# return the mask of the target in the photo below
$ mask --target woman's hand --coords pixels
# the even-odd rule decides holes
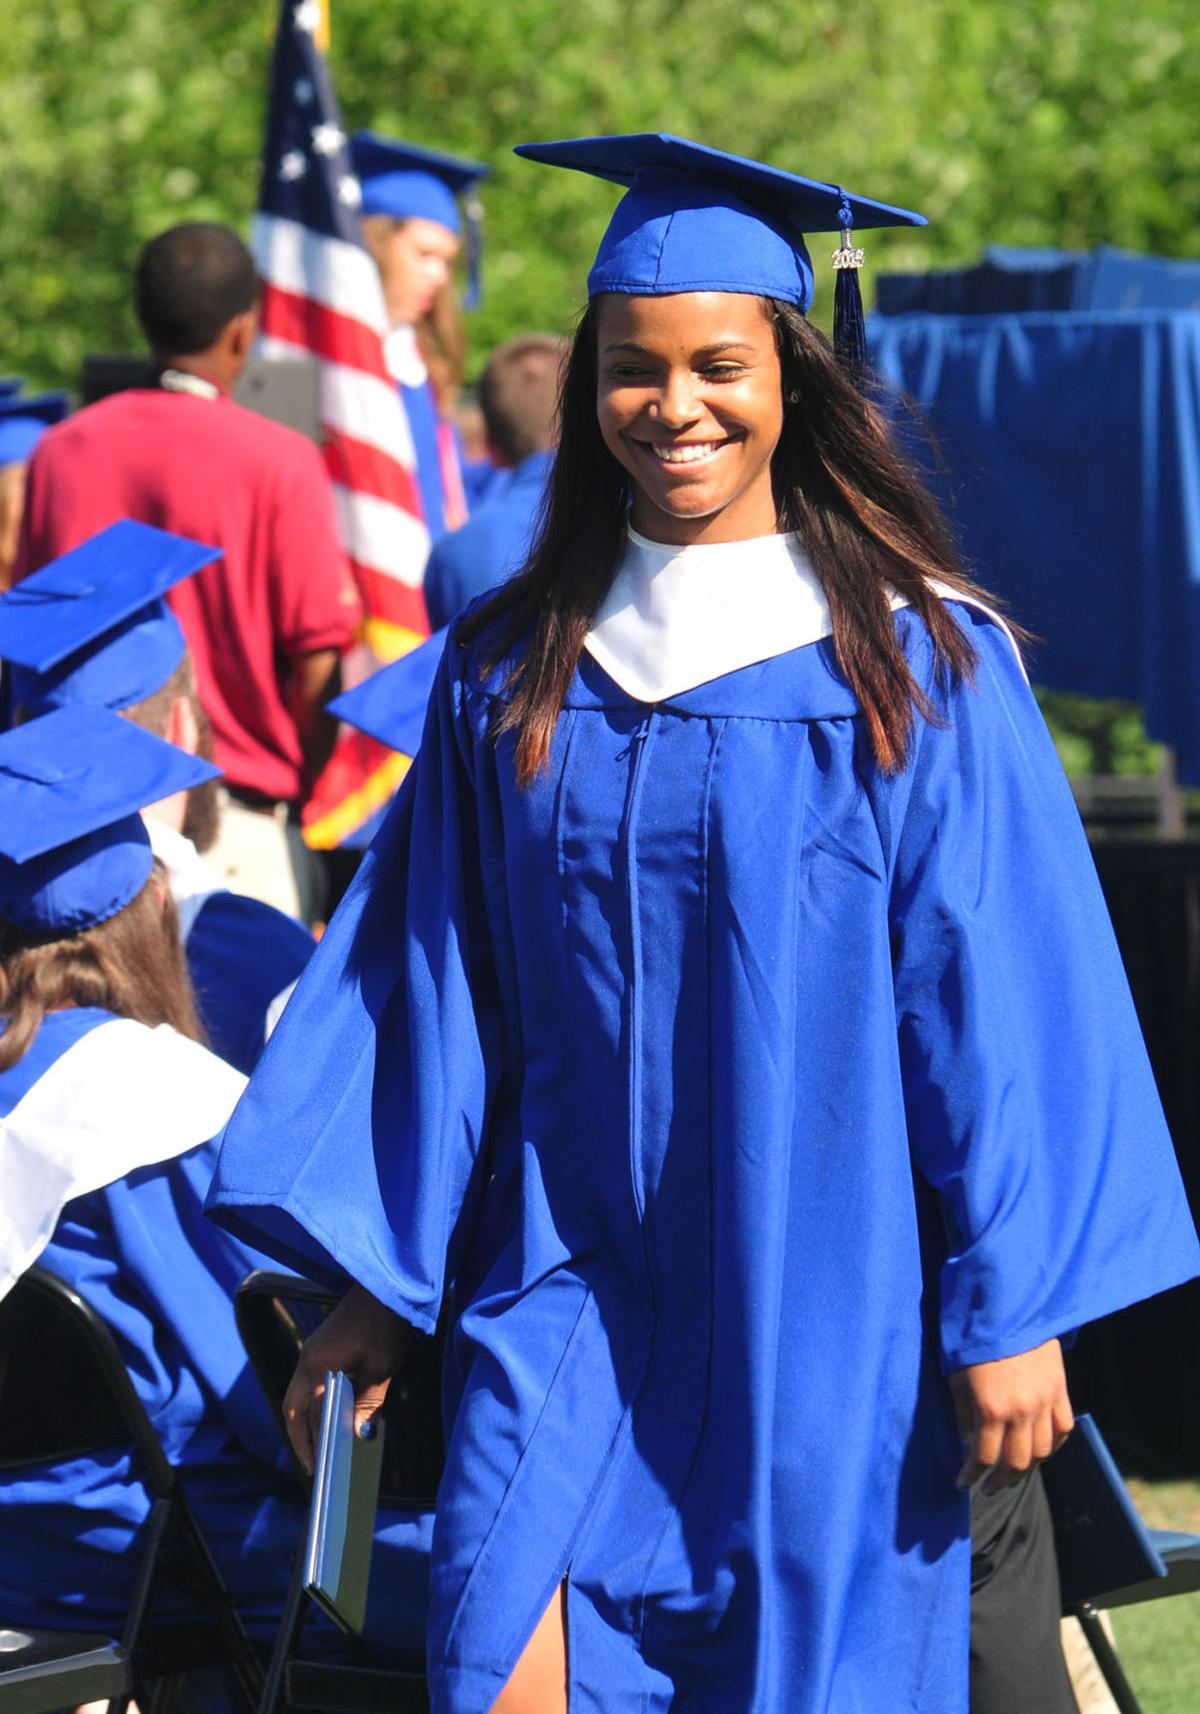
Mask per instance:
[[[355,1424],[372,1419],[383,1404],[391,1379],[404,1362],[413,1336],[410,1325],[356,1284],[303,1344],[294,1374],[283,1401],[283,1415],[293,1452],[309,1476],[314,1471],[316,1443],[327,1371],[344,1371],[355,1387]]]
[[[960,1487],[969,1487],[990,1470],[986,1491],[992,1493],[1010,1484],[1059,1448],[1074,1425],[1059,1340],[1054,1338],[1026,1353],[966,1367],[949,1375],[960,1433],[968,1452],[957,1479]]]

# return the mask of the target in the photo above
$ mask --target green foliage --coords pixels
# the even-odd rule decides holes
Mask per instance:
[[[1038,700],[1068,776],[1097,775],[1156,775],[1162,767],[1163,748],[1147,738],[1140,710],[1133,704],[1110,700],[1095,700],[1056,691],[1038,690]]]
[[[485,304],[472,319],[473,369],[497,341],[526,328],[566,329],[584,299],[587,265],[616,193],[597,181],[520,162],[508,152],[515,141],[611,130],[671,129],[925,211],[929,229],[870,235],[867,279],[881,268],[916,268],[972,261],[986,241],[1087,247],[1101,242],[1167,254],[1200,255],[1200,129],[1195,122],[1200,13],[1193,0],[946,0],[934,9],[878,0],[512,0],[332,0],[332,70],[347,127],[365,124],[494,162],[486,189]],[[271,0],[0,0],[0,145],[6,165],[5,215],[0,231],[0,372],[24,373],[36,384],[74,384],[85,351],[137,349],[128,282],[137,248],[156,231],[182,218],[222,218],[244,230],[255,201],[269,55],[279,7]],[[1133,712],[1056,696],[1044,705],[1072,770],[1151,772],[1158,763]],[[826,327],[832,295],[817,241],[818,318]]]
[[[1195,1714],[1197,1690],[1197,1621],[1193,1597],[1186,1596],[1118,1610],[1113,1616],[1117,1648],[1124,1669],[1145,1714]]]
[[[973,259],[983,242],[1121,245],[1178,254],[1200,252],[1200,131],[1193,122],[1200,15],[1192,0],[962,0],[927,9],[874,0],[579,0],[569,9],[559,0],[332,0],[332,67],[345,118],[494,161],[497,173],[487,192],[486,300],[471,327],[477,362],[494,341],[527,326],[565,327],[582,300],[587,262],[613,197],[600,183],[519,162],[507,152],[514,141],[604,130],[670,128],[923,209],[932,219],[928,232],[879,234],[869,241],[870,267],[924,266]],[[129,348],[136,340],[127,304],[130,261],[148,235],[179,218],[222,217],[243,228],[255,199],[267,64],[278,8],[269,0],[1,0],[0,144],[7,165],[5,217],[0,235],[0,365],[42,382],[72,383],[84,350]]]
[[[1194,1714],[1197,1700],[1197,1652],[1200,1630],[1195,1596],[1184,1596],[1116,1610],[1112,1615],[1119,1657],[1146,1714]],[[1200,1481],[1150,1483],[1133,1479],[1127,1484],[1139,1512],[1150,1527],[1200,1533]]]

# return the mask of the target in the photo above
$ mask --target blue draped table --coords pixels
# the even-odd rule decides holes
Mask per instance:
[[[1031,661],[1034,679],[1050,688],[1141,703],[1150,735],[1175,749],[1179,779],[1200,785],[1200,312],[1187,310],[1071,311],[987,315],[910,314],[872,317],[870,333],[874,364],[925,411],[947,470],[931,479],[952,514],[972,570],[1040,640]]]

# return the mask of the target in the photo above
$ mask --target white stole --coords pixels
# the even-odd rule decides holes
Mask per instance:
[[[168,1161],[213,1138],[222,1129],[248,1080],[197,1043],[164,1024],[153,1029],[132,1020],[112,1019],[96,1026],[63,1053],[0,1122],[0,1298],[45,1249],[66,1202],[106,1186],[141,1167]]]
[[[626,553],[584,646],[625,693],[649,704],[664,701],[733,672],[825,638],[833,632],[825,594],[795,535],[774,534],[730,543],[703,543],[682,547],[652,542],[629,527]],[[982,610],[1005,631],[1020,661],[1015,642],[998,614],[947,585],[931,579],[930,586],[941,599],[959,601]],[[889,599],[894,612],[909,603],[893,590]]]

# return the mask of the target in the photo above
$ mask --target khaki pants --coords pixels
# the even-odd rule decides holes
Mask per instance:
[[[251,809],[222,793],[222,812],[217,842],[204,854],[206,862],[228,889],[262,900],[293,916],[299,916],[299,899],[286,839],[287,807],[284,803],[263,811]]]
[[[1063,1647],[1069,1673],[1080,1714],[1118,1714],[1118,1707],[1102,1675],[1078,1621],[1074,1617],[1062,1620]],[[1114,1640],[1112,1624],[1107,1613],[1101,1611],[1100,1622],[1108,1633],[1110,1642]]]

